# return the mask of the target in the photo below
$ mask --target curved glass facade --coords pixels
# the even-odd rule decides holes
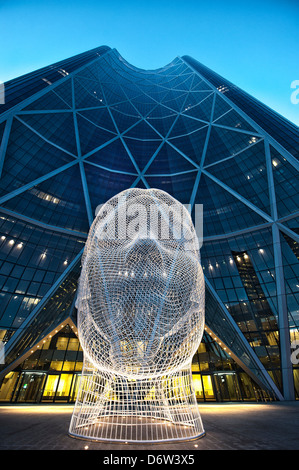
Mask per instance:
[[[48,375],[54,372],[45,364],[36,368],[30,354],[36,354],[37,345],[45,349],[50,334],[68,318],[76,324],[74,302],[82,250],[97,207],[119,192],[130,187],[156,188],[164,190],[184,204],[188,204],[193,216],[197,204],[203,204],[203,244],[201,253],[206,282],[206,330],[203,343],[193,361],[198,400],[254,399],[262,394],[277,399],[293,399],[299,396],[298,365],[291,362],[292,342],[298,338],[299,315],[298,304],[298,194],[297,176],[298,128],[258,101],[190,57],[177,58],[161,69],[145,71],[128,64],[115,49],[103,46],[8,82],[6,105],[0,105],[0,282],[1,286],[0,332],[5,348],[5,364],[1,365],[3,386],[0,396],[20,401],[21,376],[43,370],[46,378],[35,388],[49,391]],[[13,378],[14,394],[8,387],[9,377]]]

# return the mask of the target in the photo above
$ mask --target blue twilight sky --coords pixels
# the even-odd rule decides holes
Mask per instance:
[[[147,69],[159,68],[172,61],[176,56],[189,55],[211,68],[268,105],[299,126],[299,104],[291,103],[292,82],[299,79],[299,0],[147,0],[0,0],[0,81],[5,81],[74,55],[104,44],[117,49],[126,60],[137,67]]]

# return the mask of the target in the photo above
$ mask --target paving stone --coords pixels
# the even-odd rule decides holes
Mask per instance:
[[[73,438],[68,435],[68,431],[73,405],[6,405],[0,406],[0,450],[83,450],[88,446],[88,450],[117,451],[144,451],[144,455],[153,451],[166,451],[173,452],[209,450],[299,450],[299,402],[270,402],[265,404],[246,403],[200,404],[199,407],[206,434],[200,439],[187,442],[163,443],[146,445],[145,443],[139,444],[110,443],[87,441]]]

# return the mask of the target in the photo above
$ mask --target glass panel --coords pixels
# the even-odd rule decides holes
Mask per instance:
[[[258,142],[259,138],[255,136],[249,134],[238,132],[228,129],[212,126],[207,150],[205,160],[205,164],[207,165],[231,156],[251,145]]]
[[[65,371],[73,371],[75,368],[75,361],[71,361],[65,360],[63,366],[62,370]]]
[[[63,165],[73,161],[73,157],[51,145],[44,140],[19,121],[14,119],[11,130],[2,172],[0,183],[0,195],[5,194],[10,191],[14,190],[54,170]]]
[[[78,165],[74,165],[66,170],[44,181],[30,189],[7,201],[4,206],[9,209],[31,218],[48,224],[57,226],[72,230],[77,230],[81,232],[88,232],[89,226],[83,192],[80,170]],[[42,156],[47,159],[46,155]]]
[[[255,387],[252,381],[249,376],[245,373],[240,371],[239,376],[240,381],[240,385],[242,392],[242,396],[244,400],[256,400]]]
[[[103,91],[106,101],[107,102],[114,105],[127,99],[127,98],[122,89],[120,85],[118,85],[114,80],[113,83],[105,83],[101,82],[101,87]]]
[[[199,101],[201,98],[201,100],[198,105],[189,108],[188,105],[183,109],[184,113],[189,116],[202,120],[209,122],[211,118],[211,114],[213,101],[214,97],[214,93],[209,92],[203,93],[205,92],[201,93],[200,92],[200,96]],[[185,102],[188,103],[188,100]]]
[[[197,400],[203,400],[204,397],[203,392],[203,388],[202,384],[201,375],[197,374],[193,374],[193,383]]]
[[[74,79],[74,83],[75,103],[77,108],[84,107],[84,108],[91,107],[102,107],[105,103],[103,94],[101,89],[101,85],[95,81],[86,79],[79,77]]]
[[[165,143],[163,145],[146,171],[146,175],[161,174],[169,174],[182,172],[184,171],[195,170],[196,167],[180,154],[173,149],[169,144]]]
[[[68,340],[68,338],[66,337],[59,337],[57,340],[56,345],[56,349],[59,350],[67,350]]]
[[[214,121],[220,117],[221,116],[222,116],[229,111],[232,110],[231,106],[218,94],[216,94],[213,119]]]
[[[97,148],[107,142],[115,138],[116,134],[112,132],[97,126],[79,114],[77,114],[77,120],[81,146],[82,154],[84,155]]]
[[[73,112],[68,112],[66,113],[41,113],[24,115],[20,116],[21,120],[26,123],[49,141],[70,152],[75,155],[77,155],[77,149],[74,125]]]
[[[94,124],[99,127],[107,130],[111,132],[116,133],[116,129],[114,124],[109,113],[108,109],[104,108],[99,108],[97,109],[83,110],[78,113],[86,119]]]
[[[230,127],[247,130],[247,131],[256,132],[254,128],[251,127],[249,123],[242,118],[235,110],[231,109],[230,111],[226,113],[215,122],[215,124]]]
[[[124,137],[124,141],[136,162],[140,170],[144,169],[148,163],[149,160],[159,148],[163,142],[162,140],[143,140],[135,139]]]
[[[170,138],[190,134],[190,138],[191,137],[193,132],[202,128],[206,126],[206,122],[197,119],[193,119],[193,118],[188,116],[180,115],[175,122],[175,123],[169,135]]]
[[[298,171],[281,155],[273,148],[270,146],[272,166],[273,175],[276,198],[277,209],[279,218],[298,211]]]
[[[26,110],[57,110],[68,109],[72,106],[67,104],[65,100],[61,99],[54,91],[48,91],[45,95],[40,98],[39,98],[25,108],[23,109]]]
[[[135,166],[133,164],[128,153],[122,143],[120,139],[117,140],[108,145],[94,153],[85,161],[87,162],[91,162],[109,169],[116,171],[122,171],[134,173],[137,175]]]
[[[77,396],[80,380],[80,375],[75,374],[73,380],[71,389],[70,394],[70,402],[75,402]],[[81,367],[82,369],[82,366]]]
[[[215,396],[212,381],[211,375],[203,375],[202,377],[204,392],[205,399],[208,401],[215,401]]]
[[[131,129],[127,131],[124,135],[127,139],[129,138],[133,138],[138,139],[142,138],[142,140],[152,140],[161,142],[161,137],[157,133],[152,127],[148,125],[146,121],[142,120]]]
[[[56,95],[57,95],[66,103],[71,107],[73,106],[72,91],[72,82],[71,80],[67,80],[58,86],[57,85],[53,91]]]
[[[270,214],[270,203],[268,191],[268,184],[264,143],[260,142],[237,155],[235,157],[207,167],[207,171],[228,186],[243,196],[258,207]]]
[[[163,190],[169,193],[183,204],[188,204],[191,196],[194,185],[195,178],[197,174],[197,171],[187,173],[183,173],[179,175],[173,176],[167,176],[163,177],[157,176],[146,176],[146,180],[151,187]]]
[[[4,131],[6,125],[6,121],[5,121],[1,123],[0,126],[0,144],[1,146],[1,142]]]
[[[117,194],[121,191],[130,187],[136,179],[135,175],[120,174],[102,169],[93,165],[88,164],[87,160],[84,166],[88,188],[93,214],[95,213],[97,206],[105,202],[113,196]]]
[[[173,145],[185,155],[197,164],[199,165],[201,163],[202,155],[206,139],[208,128],[208,126],[203,126],[205,127],[200,126],[201,128],[191,133],[190,135],[186,136],[173,137],[169,139],[172,145]]]
[[[294,328],[299,327],[299,281],[298,283],[299,275],[299,268],[298,264],[299,254],[299,245],[294,239],[289,237],[281,231],[280,237],[282,253],[283,268],[285,280],[287,299],[288,310],[289,318],[289,324],[290,328]]]
[[[6,402],[11,401],[12,396],[17,380],[19,376],[19,372],[9,372],[5,377],[3,380],[0,390],[0,401],[2,402]]]
[[[264,223],[266,221],[261,216],[247,206],[241,201],[235,197],[225,189],[202,173],[200,180],[195,202],[199,204],[203,204],[203,224],[205,236],[224,234]]]
[[[59,375],[48,375],[46,385],[43,394],[42,398],[42,402],[53,402],[58,384],[59,379]]]
[[[298,368],[294,368],[293,370],[294,378],[294,382],[296,397],[297,401],[299,398],[299,370]]]
[[[77,371],[81,371],[83,367],[83,361],[79,361],[81,362],[76,362],[75,370]]]
[[[71,338],[69,339],[68,348],[67,346],[68,351],[77,351],[79,347],[79,340],[76,338]]]
[[[168,134],[170,129],[174,122],[176,117],[176,114],[170,115],[164,115],[169,113],[166,113],[166,109],[160,106],[157,108],[155,108],[153,112],[147,117],[147,121],[164,137]]]
[[[60,378],[56,392],[55,398],[55,402],[67,402],[69,398],[70,389],[73,377],[73,374],[61,374]]]
[[[63,361],[61,360],[62,361],[56,360],[52,360],[50,365],[49,370],[58,371],[62,370],[63,365]]]

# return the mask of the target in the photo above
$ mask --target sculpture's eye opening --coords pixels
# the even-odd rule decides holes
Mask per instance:
[[[123,399],[136,412],[136,406],[147,410],[146,415],[152,415],[153,411],[148,411],[150,397],[154,398],[154,415],[160,413],[162,395],[169,396],[172,381],[177,382],[177,395],[184,394],[184,401],[188,395],[191,401],[195,399],[192,391],[190,370],[192,358],[201,340],[204,324],[204,282],[194,230],[190,216],[181,204],[161,190],[126,190],[128,207],[125,206],[122,192],[120,206],[113,200],[108,202],[94,222],[85,249],[77,302],[80,338],[87,366],[100,381],[98,386],[100,391],[91,396],[101,396],[103,410],[107,410],[104,403],[113,396],[123,397],[119,404],[123,406]],[[164,218],[170,207],[172,212],[167,225]],[[170,385],[165,385],[163,377],[169,377]],[[151,224],[151,215],[154,219],[159,225]],[[137,224],[136,214],[141,214]]]

